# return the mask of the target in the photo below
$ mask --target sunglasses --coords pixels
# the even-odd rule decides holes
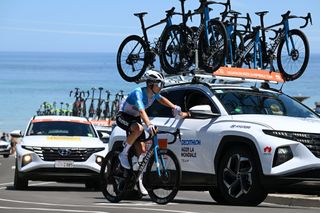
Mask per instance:
[[[163,83],[165,82],[155,82],[157,83],[153,83],[159,88],[163,88],[165,84]]]

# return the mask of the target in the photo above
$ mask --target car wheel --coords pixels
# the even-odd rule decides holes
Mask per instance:
[[[223,196],[221,192],[218,187],[211,187],[213,188],[209,189],[209,193],[212,199],[218,203],[219,204],[227,204],[227,202],[225,198]]]
[[[23,190],[27,188],[28,186],[28,180],[24,178],[22,178],[20,173],[17,168],[17,164],[15,169],[14,184],[14,189],[19,190]]]
[[[258,161],[254,157],[249,149],[243,146],[236,146],[226,152],[222,158],[219,165],[217,177],[219,190],[222,196],[229,204],[234,205],[240,205],[255,206],[261,203],[266,198],[267,194],[263,188],[260,183],[259,176],[259,166]]]
[[[5,158],[8,158],[9,156],[9,154],[7,154],[2,156]]]

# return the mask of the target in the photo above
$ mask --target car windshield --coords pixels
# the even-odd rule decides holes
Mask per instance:
[[[57,121],[47,121],[45,122],[32,122],[27,132],[28,136],[32,135],[41,136],[45,135],[60,136],[71,136],[92,137],[97,137],[91,125],[89,124],[77,122]]]
[[[234,89],[214,89],[213,91],[216,97],[218,98],[229,114],[233,115],[240,114],[261,114],[274,115],[295,117],[312,118],[319,118],[319,116],[311,110],[302,104],[286,95],[280,93],[276,93],[265,91],[248,90]]]

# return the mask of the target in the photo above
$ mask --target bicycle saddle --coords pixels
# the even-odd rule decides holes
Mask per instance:
[[[231,10],[228,12],[233,15],[241,15],[241,13],[237,11]]]
[[[139,13],[134,13],[135,16],[139,17],[143,17],[145,15],[149,13],[146,12],[143,12]]]
[[[263,11],[259,12],[254,13],[259,16],[263,16],[268,13],[270,12],[268,11]]]

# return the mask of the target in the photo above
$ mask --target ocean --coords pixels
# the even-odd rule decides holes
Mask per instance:
[[[111,100],[113,100],[114,96],[119,90],[124,90],[126,94],[139,85],[124,81],[118,73],[116,66],[116,53],[42,53],[20,52],[0,52],[0,132],[4,131],[9,132],[16,129],[24,131],[30,118],[35,115],[41,104],[45,101],[51,103],[56,102],[59,107],[61,102],[72,104],[75,98],[69,96],[70,91],[77,87],[85,91],[89,90],[93,87],[97,88],[102,87],[111,91]],[[295,81],[286,83],[283,87],[283,92],[292,96],[310,96],[303,102],[309,107],[314,108],[315,101],[320,101],[320,93],[317,92],[320,87],[319,55],[311,55],[308,67],[303,76]],[[274,85],[278,89],[282,85]]]

